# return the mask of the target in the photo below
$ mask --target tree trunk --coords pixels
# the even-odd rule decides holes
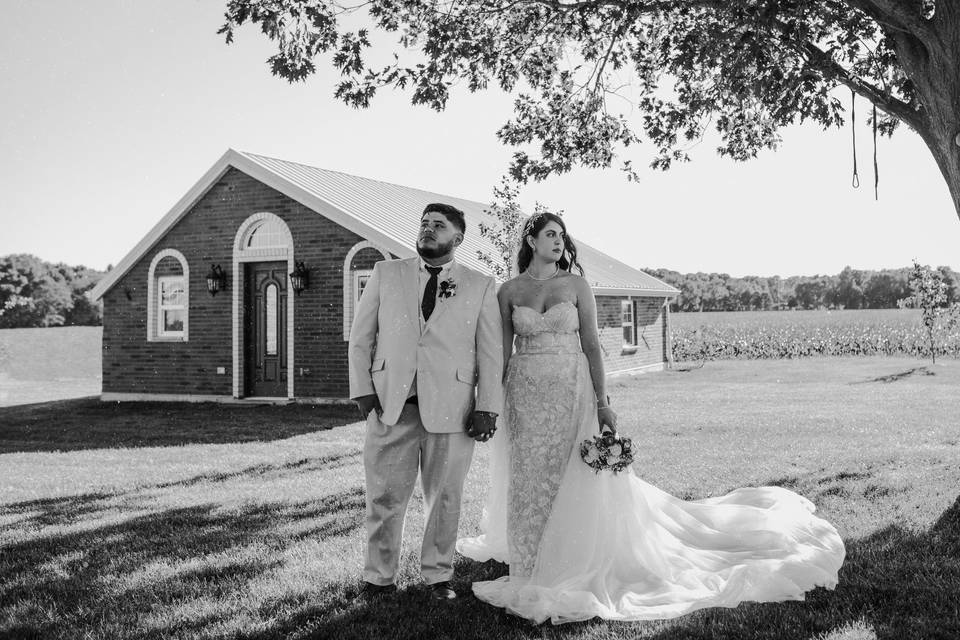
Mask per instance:
[[[922,40],[902,33],[889,33],[895,44],[896,51],[904,71],[913,83],[923,108],[919,133],[933,155],[949,188],[956,214],[960,217],[960,6],[951,2],[937,2],[935,16],[929,23],[931,35]]]
[[[932,152],[950,191],[956,214],[960,217],[960,146],[957,141],[960,131],[956,126],[952,127],[941,126],[927,135],[922,135],[925,142]]]

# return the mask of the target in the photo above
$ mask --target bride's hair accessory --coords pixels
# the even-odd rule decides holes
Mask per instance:
[[[522,234],[524,236],[536,233],[534,230],[538,222],[544,214],[543,212],[539,212],[528,218],[523,225]]]
[[[603,434],[581,442],[580,452],[582,460],[597,473],[603,470],[609,470],[614,473],[618,473],[630,467],[634,460],[632,442],[630,438],[620,436],[611,432]]]

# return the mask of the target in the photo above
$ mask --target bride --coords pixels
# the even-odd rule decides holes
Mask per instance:
[[[641,480],[630,469],[618,474],[594,471],[581,460],[579,443],[605,431],[616,432],[617,416],[607,400],[594,296],[576,259],[576,249],[560,216],[544,212],[526,221],[518,258],[520,275],[503,284],[498,295],[503,322],[506,399],[501,436],[491,440],[490,485],[479,537],[459,539],[456,549],[478,562],[493,559],[509,563],[509,576],[472,585],[477,598],[539,624],[549,619],[556,624],[590,619],[633,620],[672,618],[704,607],[732,607],[744,601],[798,600],[814,586],[834,587],[846,550],[834,526],[815,516],[812,502],[780,487],[742,488],[720,497],[687,502],[674,497]]]

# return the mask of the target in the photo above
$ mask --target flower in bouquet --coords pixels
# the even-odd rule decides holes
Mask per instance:
[[[610,470],[614,473],[618,473],[629,467],[633,463],[632,444],[630,439],[611,433],[607,433],[582,441],[580,451],[582,460],[597,473],[603,470]]]

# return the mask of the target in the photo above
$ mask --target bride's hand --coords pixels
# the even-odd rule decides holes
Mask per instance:
[[[611,407],[607,406],[606,407],[598,408],[598,419],[600,432],[603,433],[605,426],[615,433],[617,430],[618,417]]]

